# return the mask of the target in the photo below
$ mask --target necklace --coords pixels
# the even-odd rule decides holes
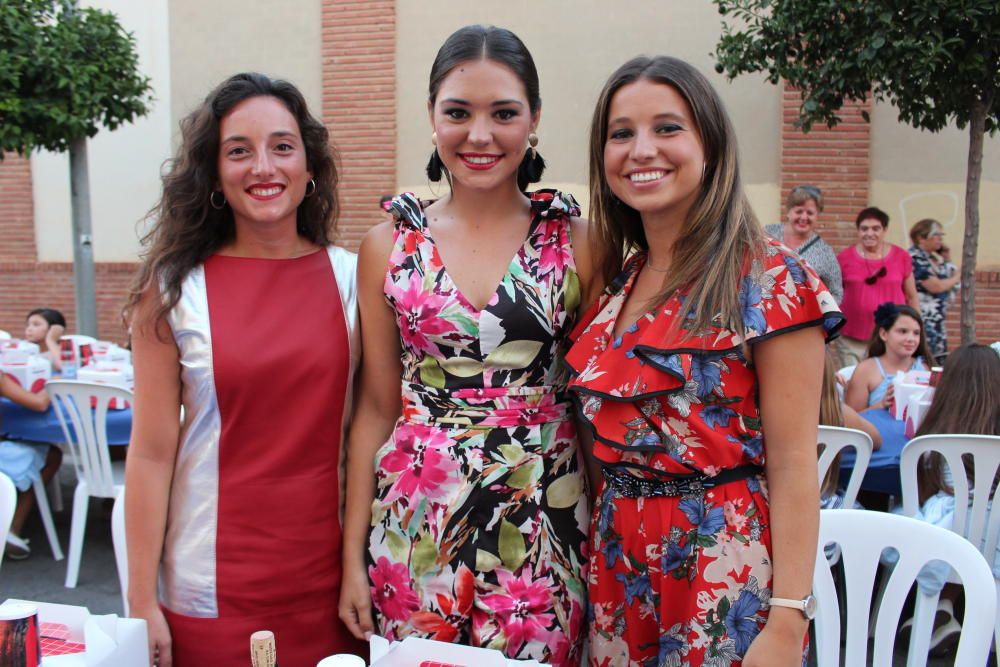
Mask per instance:
[[[645,267],[656,272],[665,273],[670,271],[670,267],[662,268],[655,267],[647,261]]]

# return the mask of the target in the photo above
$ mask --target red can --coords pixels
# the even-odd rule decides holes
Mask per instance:
[[[38,667],[41,662],[41,648],[37,607],[29,603],[9,602],[0,605],[0,664],[30,667]]]
[[[937,387],[941,377],[943,371],[942,367],[932,367],[930,371],[929,386],[932,387]]]

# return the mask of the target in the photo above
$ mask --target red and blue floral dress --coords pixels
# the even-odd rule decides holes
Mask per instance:
[[[637,254],[573,332],[574,345],[566,357],[574,376],[569,386],[594,437],[594,454],[604,470],[606,482],[598,495],[592,521],[589,584],[591,611],[590,662],[599,667],[638,665],[737,665],[766,621],[771,582],[770,525],[766,482],[763,473],[767,444],[758,406],[756,374],[742,347],[803,327],[822,326],[829,337],[844,323],[834,299],[812,269],[776,241],[767,241],[761,257],[749,262],[740,287],[744,333],[713,327],[706,331],[693,331],[687,321],[675,327],[684,294],[676,294],[615,338],[614,325],[646,257]],[[706,490],[688,483],[675,495],[651,495],[640,490],[691,479],[705,481]],[[640,488],[639,493],[621,493],[614,480]]]
[[[499,649],[511,658],[531,659],[561,667],[579,664],[584,630],[589,507],[561,352],[580,300],[571,241],[570,216],[580,214],[573,198],[542,190],[531,195],[532,223],[526,238],[485,309],[476,310],[451,279],[434,242],[419,200],[408,193],[395,198],[389,207],[397,223],[384,289],[387,301],[395,313],[402,343],[402,413],[389,440],[376,453],[376,492],[369,546],[369,571],[379,633],[393,639],[416,636]]]

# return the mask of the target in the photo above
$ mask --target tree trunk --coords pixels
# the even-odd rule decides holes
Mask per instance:
[[[88,164],[86,138],[72,140],[69,149],[73,245],[74,257],[74,276],[76,311],[76,332],[97,338],[97,319],[94,264],[92,238]]]
[[[976,342],[975,305],[975,275],[978,246],[979,224],[979,200],[987,105],[977,97],[973,102],[970,112],[969,130],[970,134],[967,169],[965,204],[965,227],[963,240],[961,278],[961,341],[963,345]]]

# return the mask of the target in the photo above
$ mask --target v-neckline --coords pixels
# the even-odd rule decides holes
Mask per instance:
[[[495,287],[483,307],[478,307],[470,300],[449,271],[444,257],[431,231],[424,206],[421,206],[421,213],[424,235],[431,243],[435,249],[440,263],[440,273],[445,276],[453,288],[456,296],[467,308],[479,316],[490,307],[506,279],[511,273],[511,267],[520,260],[526,247],[535,233],[539,218],[532,209],[530,214],[531,218],[525,238],[517,248],[508,262]]]

